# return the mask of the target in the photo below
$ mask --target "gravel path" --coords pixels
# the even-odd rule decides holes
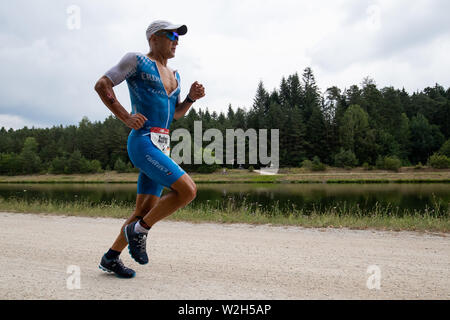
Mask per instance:
[[[448,235],[438,235],[404,232],[359,231],[343,229],[309,229],[294,227],[255,226],[247,225],[195,224],[179,222],[161,222],[154,227],[148,239],[149,264],[145,266],[136,265],[125,249],[122,260],[138,273],[134,279],[119,279],[98,269],[99,260],[111,244],[123,221],[115,219],[68,217],[28,214],[0,213],[0,299],[233,299],[450,299],[450,243]],[[76,282],[78,269],[80,283]]]

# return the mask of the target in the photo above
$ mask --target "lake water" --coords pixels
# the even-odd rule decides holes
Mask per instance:
[[[244,205],[259,208],[263,211],[272,211],[275,205],[282,212],[289,212],[292,208],[303,209],[308,212],[314,209],[321,212],[335,207],[346,208],[357,206],[362,209],[368,211],[378,208],[398,208],[399,213],[405,210],[422,212],[427,208],[439,208],[440,214],[449,215],[450,192],[450,184],[321,184],[198,184],[198,196],[190,206],[197,206],[205,204],[216,207],[225,207],[231,203],[236,206]],[[136,186],[132,184],[0,184],[0,198],[12,198],[23,199],[27,201],[40,200],[48,200],[69,202],[78,201],[86,201],[94,203],[107,203],[116,202],[133,205],[136,197]]]

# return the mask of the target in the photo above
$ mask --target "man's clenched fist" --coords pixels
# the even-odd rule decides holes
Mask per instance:
[[[192,84],[189,94],[189,97],[193,100],[197,100],[205,96],[205,89],[202,84],[201,84],[196,81]]]

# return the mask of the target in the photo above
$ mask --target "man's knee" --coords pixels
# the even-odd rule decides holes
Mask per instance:
[[[197,188],[195,184],[187,184],[185,187],[180,190],[177,191],[179,195],[179,196],[184,204],[187,205],[193,201],[196,197],[197,193]]]
[[[178,184],[177,185],[176,189],[172,189],[177,193],[179,198],[184,204],[185,205],[187,205],[195,199],[197,195],[197,188],[194,182],[190,179],[185,179],[182,183]]]
[[[197,187],[194,182],[193,184],[192,182],[192,186],[191,184],[189,188],[188,195],[190,200],[189,202],[193,201],[196,198],[197,194]]]
[[[193,201],[196,198],[197,194],[197,187],[193,180],[186,174],[185,173],[178,181],[173,184],[171,188],[177,193],[179,199],[186,205]]]

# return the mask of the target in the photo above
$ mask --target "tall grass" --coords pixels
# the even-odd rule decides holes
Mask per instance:
[[[292,205],[290,209],[281,208],[277,200],[272,206],[263,208],[261,204],[248,202],[245,200],[238,202],[230,198],[227,202],[221,203],[208,201],[195,206],[191,205],[178,211],[167,219],[175,221],[260,224],[267,224],[325,228],[329,227],[359,229],[401,230],[418,231],[450,232],[450,210],[448,206],[444,206],[436,199],[431,207],[427,207],[423,210],[401,210],[397,207],[381,206],[377,203],[374,208],[368,211],[359,207],[359,205],[350,206],[345,202],[332,208],[324,208],[316,206],[309,210]],[[32,213],[46,213],[70,216],[127,218],[135,208],[128,203],[115,202],[107,203],[95,203],[87,201],[66,202],[50,200],[35,200],[28,202],[21,199],[6,199],[0,198],[0,210],[9,212]]]
[[[113,201],[109,203],[105,202],[94,203],[90,201],[81,201],[69,202],[54,200],[39,200],[25,201],[27,200],[13,198],[7,199],[0,198],[0,210],[11,212],[30,213],[43,213],[60,214],[70,216],[99,217],[124,218],[128,217],[134,209],[134,207],[125,203]]]

